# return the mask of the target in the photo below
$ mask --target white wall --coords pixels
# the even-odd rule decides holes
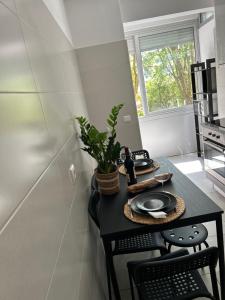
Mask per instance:
[[[148,150],[151,157],[156,158],[154,157],[170,156],[179,155],[196,151],[196,145],[195,134],[193,110],[190,107],[189,111],[184,112],[178,112],[165,114],[160,117],[145,117],[139,119],[141,132],[142,141],[144,149]]]
[[[137,20],[145,19],[150,18],[177,13],[199,9],[210,7],[213,7],[213,0],[165,0],[138,0],[140,1],[134,0],[120,0],[121,13],[123,22],[129,22]]]
[[[109,43],[125,39],[124,38],[123,29],[121,20],[120,9],[119,5],[118,0],[89,0],[81,1],[65,0],[65,5],[69,21],[72,34],[73,42],[76,48],[83,48],[103,44]]]
[[[199,39],[200,53],[201,61],[205,61],[207,59],[211,58],[215,58],[216,53],[215,52],[215,35],[214,37],[215,29],[215,20],[213,19],[211,20],[199,28]]]
[[[102,130],[106,130],[106,118],[113,105],[124,103],[125,106],[121,112],[118,124],[118,138],[123,145],[125,144],[129,146],[133,149],[137,149],[141,148],[141,140],[134,96],[131,77],[128,53],[126,42],[124,36],[122,23],[118,1],[116,0],[94,0],[80,1],[66,0],[65,4],[68,16],[74,43],[77,48],[78,60],[90,119],[95,124]],[[127,123],[123,122],[123,115],[131,115],[131,122]]]
[[[68,39],[72,42],[72,38],[67,18],[64,4],[64,0],[43,0],[43,1],[55,19],[56,21],[63,31]]]
[[[225,24],[225,1],[223,0],[214,0],[215,4],[215,12],[216,34],[216,48],[217,76],[217,85],[218,107],[218,111],[220,119],[225,117],[225,30],[224,32]]]
[[[106,130],[106,119],[113,105],[121,103],[125,103],[118,118],[117,133],[117,137],[121,144],[129,146],[132,150],[141,149],[141,141],[138,121],[133,91],[132,80],[130,75],[130,71],[127,46],[126,41],[119,41],[117,42],[84,48],[77,50],[78,58],[84,91],[87,102],[90,120],[101,130]],[[131,122],[126,123],[122,120],[124,115],[131,115]]]
[[[105,299],[98,281],[99,275],[96,275],[96,269],[100,270],[105,267],[98,258],[101,254],[101,245],[96,237],[92,238],[89,230],[87,208],[91,173],[92,169],[89,159],[81,153],[79,142],[76,138],[71,118],[75,114],[88,115],[75,52],[65,35],[41,0],[5,0],[0,2],[0,159],[0,266],[0,298],[6,300],[90,300],[101,300]],[[76,176],[75,182],[70,181],[69,170],[71,164],[75,164]]]

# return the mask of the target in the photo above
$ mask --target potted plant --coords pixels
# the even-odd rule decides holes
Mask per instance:
[[[74,118],[78,121],[80,127],[81,133],[80,138],[85,146],[81,149],[87,152],[96,160],[98,165],[95,171],[96,177],[101,194],[111,195],[119,191],[119,175],[117,167],[116,162],[120,155],[121,145],[116,139],[116,128],[118,115],[120,111],[124,104],[120,104],[113,107],[107,119],[108,131],[100,132],[94,125],[90,124],[86,118],[82,116]]]

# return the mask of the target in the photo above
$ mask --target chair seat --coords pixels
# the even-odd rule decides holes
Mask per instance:
[[[130,253],[146,251],[157,250],[163,251],[161,252],[165,254],[165,253],[169,252],[168,251],[162,238],[160,233],[145,233],[147,234],[142,234],[133,236],[119,240],[115,240],[115,246],[113,251],[113,255],[123,254]]]
[[[147,300],[178,300],[184,300],[193,299],[199,297],[205,297],[213,299],[212,295],[209,292],[198,271],[194,270],[195,271],[191,271],[174,275],[169,277],[164,277],[159,279],[153,280],[150,282],[146,281],[139,286],[137,286],[140,299]]]
[[[208,237],[208,232],[205,226],[201,224],[197,224],[195,225],[187,226],[164,231],[161,234],[165,241],[172,245],[180,247],[191,247],[202,244]]]

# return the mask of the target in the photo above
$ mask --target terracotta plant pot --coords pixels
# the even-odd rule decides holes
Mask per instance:
[[[96,171],[95,169],[96,180],[97,180],[100,193],[104,194],[105,195],[112,195],[120,191],[119,182],[119,173],[117,168],[116,171],[111,173],[105,174],[98,173],[97,169]]]

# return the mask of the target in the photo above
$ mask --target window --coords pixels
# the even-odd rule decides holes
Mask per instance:
[[[139,76],[137,66],[137,62],[135,48],[134,40],[132,39],[128,39],[127,42],[128,43],[129,55],[130,64],[132,80],[133,84],[133,88],[135,97],[138,116],[144,116],[144,109],[143,109],[141,93]]]
[[[192,103],[192,94],[190,70],[190,65],[195,62],[195,54],[194,31],[193,27],[190,27],[171,31],[138,37],[135,40],[137,44],[136,51],[130,52],[130,60],[131,70],[137,106],[138,115],[142,116],[151,112],[168,109],[181,107]],[[138,54],[140,58],[138,62]]]
[[[133,88],[135,96],[136,104],[137,108],[138,116],[144,116],[144,112],[142,102],[140,87],[138,75],[137,66],[137,62],[135,53],[134,52],[129,54],[130,63],[132,80],[133,84]]]

